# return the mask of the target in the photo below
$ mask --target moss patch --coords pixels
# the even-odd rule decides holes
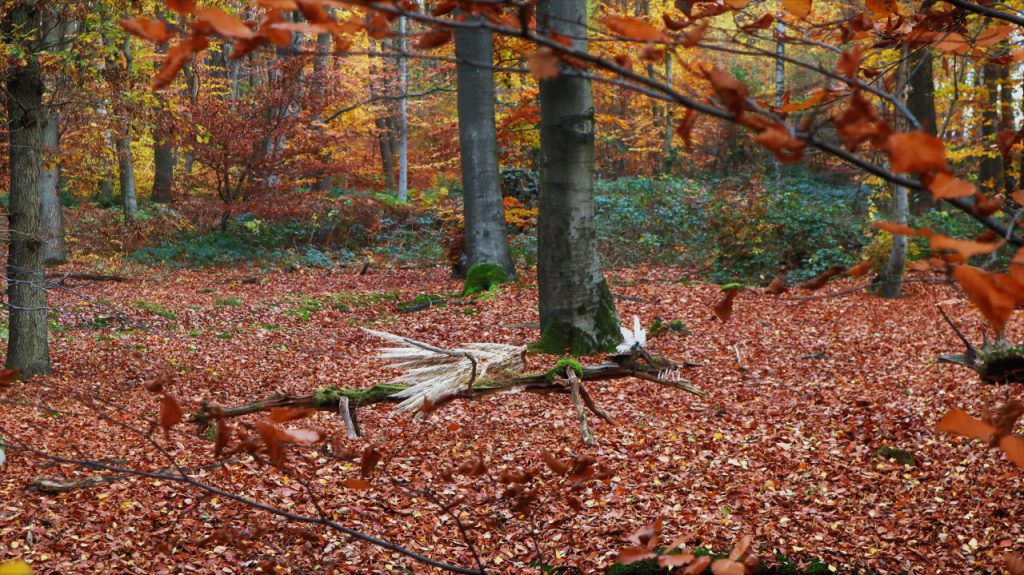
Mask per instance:
[[[888,460],[892,460],[901,465],[916,466],[918,465],[917,460],[911,452],[903,449],[891,446],[884,446],[875,451],[875,456]]]
[[[567,352],[575,356],[612,352],[622,340],[618,315],[615,309],[613,298],[606,282],[602,280],[598,288],[598,303],[593,312],[594,334],[589,333],[567,321],[556,319],[548,320],[544,326],[539,340],[530,345],[531,351],[555,355]],[[573,311],[578,315],[585,316],[591,313],[584,305]]]
[[[409,386],[397,384],[379,384],[369,388],[361,389],[348,389],[331,386],[322,387],[315,392],[313,396],[314,404],[319,407],[336,406],[341,397],[347,397],[351,402],[356,404],[381,402],[385,400],[392,395],[407,388]]]
[[[502,267],[496,264],[490,263],[477,263],[470,268],[467,273],[463,289],[462,295],[467,296],[488,291],[495,287],[508,282],[508,276]]]
[[[581,380],[583,376],[583,368],[580,362],[571,358],[562,358],[557,361],[554,366],[545,373],[545,377],[547,381],[553,381],[557,377],[564,376],[566,369],[572,369]]]

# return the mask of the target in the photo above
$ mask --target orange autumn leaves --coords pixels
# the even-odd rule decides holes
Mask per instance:
[[[998,447],[1011,462],[1024,470],[1024,437],[1012,434],[1014,426],[1024,413],[1024,404],[1017,400],[1011,400],[1003,405],[994,413],[985,413],[981,419],[975,418],[960,409],[954,409],[945,414],[936,427],[936,431],[948,433],[982,441],[990,448]]]
[[[992,326],[996,333],[1001,333],[1016,307],[1024,303],[1024,248],[1019,249],[1011,261],[1008,272],[991,272],[966,264],[970,258],[979,255],[991,254],[1006,242],[988,232],[973,241],[953,238],[924,229],[916,229],[905,225],[888,222],[875,222],[874,227],[894,234],[928,238],[930,248],[935,253],[933,258],[915,263],[914,268],[923,271],[933,270],[946,272],[959,284],[970,300]]]

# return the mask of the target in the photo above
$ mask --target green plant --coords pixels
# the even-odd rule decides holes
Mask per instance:
[[[142,299],[138,299],[133,302],[133,305],[138,309],[149,312],[166,319],[174,321],[177,319],[175,314],[162,304]]]
[[[229,296],[227,297],[216,298],[214,301],[214,305],[217,307],[240,307],[242,303],[241,299],[237,297]]]

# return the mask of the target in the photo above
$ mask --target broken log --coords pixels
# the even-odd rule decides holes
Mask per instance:
[[[221,408],[222,417],[229,418],[267,411],[283,407],[332,411],[337,411],[343,397],[347,400],[352,411],[361,406],[383,403],[399,403],[405,399],[394,395],[412,386],[401,384],[383,383],[366,388],[342,388],[334,386],[323,387],[311,394],[298,396],[278,395],[239,405]],[[455,398],[473,399],[495,394],[516,393],[525,391],[543,393],[569,393],[570,389],[556,380],[548,373],[527,374],[478,379],[470,389],[464,389],[457,393]],[[583,366],[581,381],[597,381],[619,379],[633,376],[679,389],[698,395],[704,395],[686,382],[659,378],[657,373],[648,373],[643,366],[633,366],[614,363],[607,363],[594,366]],[[209,405],[204,404],[198,413],[191,417],[190,422],[204,425],[216,419]],[[610,419],[605,413],[599,417]]]

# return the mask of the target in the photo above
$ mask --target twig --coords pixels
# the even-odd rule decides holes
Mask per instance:
[[[594,439],[589,427],[586,412],[581,396],[581,383],[579,378],[575,371],[572,367],[566,367],[566,376],[570,384],[571,395],[574,403],[580,424],[581,436],[585,445],[590,446],[594,445]]]
[[[978,356],[978,352],[952,321],[941,306],[942,305],[936,304],[936,307],[943,318],[966,347],[966,351],[964,359],[971,362]]]
[[[744,366],[740,350],[737,343],[732,346],[735,353],[738,370],[742,372],[747,372],[748,368]]]
[[[580,388],[580,395],[587,407],[596,415],[610,424],[614,425],[618,424],[608,413],[595,402],[585,387],[581,385]]]
[[[347,428],[349,439],[357,439],[363,435],[358,426],[355,410],[350,407],[349,398],[343,395],[339,396],[338,411],[342,416]]]

